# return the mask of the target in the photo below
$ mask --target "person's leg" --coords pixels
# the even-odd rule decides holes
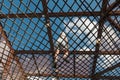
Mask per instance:
[[[59,55],[60,51],[58,48],[55,53],[55,62],[57,62],[58,58],[58,53]]]
[[[57,65],[58,59],[58,55],[60,52],[60,50],[58,48],[55,52],[54,59],[55,59],[54,64],[54,69],[56,75],[58,72]],[[54,76],[53,80],[57,80],[56,76],[55,78]]]
[[[63,58],[66,62],[70,63],[69,62],[67,59],[67,58],[69,54],[69,52],[70,51],[66,50],[63,56]]]
[[[68,56],[69,52],[70,51],[66,50],[64,55],[63,56],[63,57],[65,60]]]

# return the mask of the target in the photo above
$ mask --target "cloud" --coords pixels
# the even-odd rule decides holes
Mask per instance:
[[[106,25],[104,28],[104,30],[102,34],[102,41],[101,39],[102,44],[101,42],[102,46],[99,48],[102,50],[110,50],[108,51],[113,50],[119,50],[120,48],[120,34],[118,37],[119,32],[117,35],[117,31],[113,30],[114,29],[110,26],[107,27]]]
[[[97,31],[98,27],[94,25],[96,25],[98,24],[94,21],[91,22],[90,19],[86,18],[82,17],[84,18],[79,18],[75,17],[75,19],[74,17],[72,21],[64,21],[65,24],[63,25],[66,27],[66,31],[65,29],[66,33],[73,35],[71,34],[75,34],[72,39],[74,40],[75,38],[79,36],[81,39],[85,37],[85,35],[86,35],[91,31],[93,32],[91,33],[87,36],[87,38],[91,39],[87,41],[89,42],[86,43],[91,44],[92,41],[93,45],[95,45],[95,40],[97,36]]]
[[[65,29],[66,33],[67,33],[71,35],[74,35],[72,39],[74,40],[76,38],[80,37],[80,39],[83,39],[83,37],[89,33],[91,31],[93,32],[91,33],[86,37],[90,40],[85,44],[91,44],[91,41],[94,46],[96,43],[97,34],[98,26],[96,21],[91,21],[90,19],[82,17],[83,18],[74,17],[76,18],[74,18],[70,21],[65,20],[64,22],[64,26],[67,28]],[[116,50],[120,49],[120,45],[119,47],[120,41],[120,35],[118,36],[115,30],[112,30],[114,29],[110,26],[108,26],[104,25],[104,30],[102,34],[102,38],[101,41],[102,47],[101,45],[100,49],[105,50],[105,49],[110,50]],[[117,45],[118,47],[115,46]],[[84,36],[82,36],[83,34]]]
[[[95,27],[96,24],[96,22],[91,22],[90,19],[87,19],[87,18],[77,18],[77,17],[72,20],[72,21],[64,21],[65,25],[64,25],[66,27],[66,32],[68,33],[68,32],[71,32],[72,33],[72,31],[77,33],[76,34],[81,34],[83,30],[85,33],[88,33],[89,32],[89,30],[92,30]],[[95,30],[93,30],[93,33],[95,33],[97,31],[97,28],[95,28]],[[73,30],[71,31],[71,30]],[[84,30],[85,30],[85,31]]]
[[[42,76],[42,78],[34,76],[28,76],[27,78],[31,80],[45,80]]]
[[[115,65],[115,64],[120,62],[119,59],[120,61],[120,55],[102,55],[99,57],[100,61],[98,61],[99,66],[101,67],[102,65],[103,68],[107,68],[111,66]]]
[[[104,51],[119,50],[120,50],[120,36],[118,36],[117,32],[114,30],[113,29],[111,26],[106,27],[108,26],[106,26],[105,25],[104,30],[102,34],[103,37],[101,41],[101,45],[100,50]],[[120,58],[120,55],[101,55],[100,58],[101,58],[103,62],[101,63],[104,63],[99,65],[105,68],[112,66],[117,62],[119,62]]]
[[[97,32],[98,27],[97,22],[93,21],[91,23],[90,19],[86,18],[80,18],[74,17],[76,18],[72,18],[74,19],[70,21],[65,20],[64,23],[65,23],[64,26],[66,27],[66,31],[65,29],[66,33],[67,33],[71,35],[74,35],[72,39],[74,40],[74,38],[82,37],[81,38],[81,40],[83,36],[81,36],[81,34],[85,34],[86,36],[92,29],[92,33],[89,34],[88,37],[90,41],[87,43],[85,44],[89,44],[87,45],[91,44],[92,41],[94,45],[96,44]],[[119,37],[115,30],[112,30],[114,29],[110,26],[108,26],[104,25],[104,29],[103,27],[104,30],[102,34],[101,43],[102,47],[101,45],[100,50],[108,50],[106,51],[113,50],[119,50],[120,48],[120,44],[119,46],[120,42],[120,34]],[[106,68],[110,66],[114,63],[120,59],[120,56],[116,55],[109,55],[103,56],[103,55],[98,58],[101,58],[104,64],[104,65],[99,64],[103,67]],[[88,51],[92,49],[86,47],[85,45],[84,47],[81,48],[83,49],[79,49],[77,50],[84,51],[82,50]],[[109,61],[110,62],[107,66],[103,66]],[[115,46],[115,44],[119,44],[117,45],[118,47]],[[82,57],[80,56],[79,56],[80,58]],[[95,26],[96,24],[96,28]],[[94,27],[94,31],[93,29]]]

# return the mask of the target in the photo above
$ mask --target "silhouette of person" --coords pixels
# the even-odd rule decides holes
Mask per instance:
[[[69,53],[68,46],[68,40],[65,33],[63,31],[60,35],[60,36],[57,40],[55,48],[56,49],[55,54],[55,62],[59,61],[58,60],[58,56],[60,53],[60,51],[63,51],[64,53],[63,57],[64,61],[69,62],[67,59]]]

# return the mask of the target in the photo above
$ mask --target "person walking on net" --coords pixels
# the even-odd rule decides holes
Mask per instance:
[[[55,52],[55,64],[58,60],[58,56],[60,53],[60,51],[64,52],[63,59],[64,61],[69,62],[67,59],[69,53],[68,48],[68,40],[65,33],[63,32],[59,35],[61,36],[57,39],[55,49],[56,49]]]

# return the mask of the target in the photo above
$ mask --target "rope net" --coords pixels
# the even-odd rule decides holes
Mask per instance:
[[[120,80],[120,0],[1,0],[0,3],[0,61],[0,80],[99,80]]]

